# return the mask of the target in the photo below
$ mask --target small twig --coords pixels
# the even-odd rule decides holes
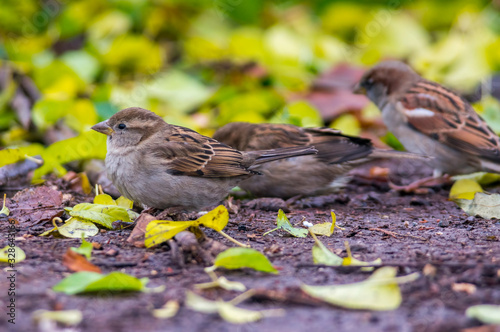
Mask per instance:
[[[378,231],[395,238],[402,237],[409,237],[425,241],[429,240],[423,237],[407,234],[402,234],[391,231],[386,230],[379,228],[370,228],[367,230],[374,231]]]
[[[218,231],[218,233],[219,233],[227,239],[232,242],[239,246],[247,248],[250,248],[250,246],[242,243],[231,237],[222,231]]]
[[[256,292],[255,289],[251,289],[243,293],[232,299],[232,300],[228,302],[235,306],[254,296]]]

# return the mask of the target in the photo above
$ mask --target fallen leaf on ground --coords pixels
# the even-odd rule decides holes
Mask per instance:
[[[63,257],[63,264],[69,269],[74,272],[87,271],[101,273],[101,269],[88,261],[86,257],[72,250],[74,248],[69,248],[66,252]]]
[[[417,279],[420,274],[416,273],[401,277],[396,277],[397,269],[392,267],[382,267],[376,271],[366,280],[361,282],[350,284],[322,286],[316,286],[302,285],[301,289],[309,295],[313,297],[334,305],[351,309],[384,310],[394,310],[398,308],[402,301],[402,296],[398,284],[411,282]]]
[[[26,256],[25,252],[20,248],[16,246],[12,247],[11,246],[7,246],[0,250],[0,262],[7,263],[12,264],[10,263],[16,264],[24,260],[25,260]]]
[[[187,291],[185,303],[187,307],[195,311],[209,314],[212,313],[218,313],[221,318],[230,323],[237,324],[243,324],[257,321],[265,317],[278,316],[284,315],[285,311],[281,309],[257,311],[239,308],[231,301],[230,302],[218,301],[211,301],[197,295],[191,291]]]
[[[307,229],[297,228],[293,227],[291,223],[289,221],[284,212],[280,209],[278,213],[277,220],[277,226],[276,228],[265,233],[262,235],[264,236],[268,234],[277,230],[282,229],[284,230],[293,236],[298,237],[306,237],[308,232],[308,230]]]
[[[500,305],[474,305],[476,306],[469,307],[466,311],[466,317],[474,318],[486,324],[500,324]]]
[[[64,224],[60,226],[55,225],[54,228],[41,234],[40,236],[44,236],[60,234],[62,236],[70,238],[84,238],[97,235],[99,231],[98,227],[93,223],[89,221],[82,220],[76,217],[72,217],[64,222]]]
[[[69,276],[62,280],[51,289],[57,292],[61,292],[70,295],[84,293],[105,291],[118,292],[142,291],[146,290],[145,286],[148,282],[148,278],[139,279],[124,273],[118,272],[112,272],[108,274],[102,274],[94,272],[78,272]]]
[[[326,223],[316,224],[309,228],[310,229],[308,230],[317,235],[331,236],[333,234],[336,222],[336,217],[335,213],[331,210],[332,221],[331,223],[327,222]]]
[[[93,248],[92,244],[90,242],[86,241],[84,237],[82,235],[82,242],[79,248],[71,247],[70,249],[75,252],[86,257],[87,259],[91,259],[91,255]]]
[[[82,321],[83,317],[81,310],[63,310],[55,311],[41,310],[37,310],[32,313],[32,318],[34,322],[39,324],[43,321],[53,321],[67,326],[74,325],[78,325]]]
[[[77,217],[82,220],[88,221],[99,224],[109,229],[113,229],[113,222],[117,221],[128,222],[132,222],[126,208],[115,205],[92,204],[90,203],[80,203],[75,206],[71,209],[67,209],[69,215],[73,217]]]
[[[339,266],[343,264],[343,259],[332,252],[313,234],[312,235],[316,243],[313,245],[312,252],[313,260],[315,264],[320,264],[332,266]]]
[[[190,227],[198,225],[196,221],[172,221],[158,220],[154,220],[149,222],[146,228],[145,242],[145,246],[149,248],[159,244],[167,241],[172,238],[177,234],[185,230]]]
[[[248,248],[237,248],[230,248],[219,254],[216,258],[214,264],[214,268],[222,267],[228,269],[233,269],[250,268],[258,271],[271,273],[278,274],[278,271],[274,268],[265,255],[254,249]]]
[[[344,258],[343,261],[342,265],[347,266],[358,266],[377,265],[381,265],[383,261],[379,258],[378,258],[373,261],[369,262],[362,261],[357,259],[353,257],[351,252],[350,247],[347,241],[345,241],[345,245],[348,257]],[[373,267],[369,267],[364,270],[370,271],[374,269]]]
[[[127,242],[132,243],[134,243],[138,241],[142,241],[144,246],[144,236],[146,232],[147,227],[150,222],[156,219],[155,217],[149,214],[145,213],[141,213],[137,219],[136,220],[136,224],[130,235],[127,239]]]
[[[165,305],[158,309],[153,309],[152,314],[155,318],[164,319],[170,318],[174,317],[177,313],[179,309],[179,302],[174,300],[170,300],[165,303]]]
[[[246,291],[246,286],[240,282],[230,281],[223,276],[219,277],[218,278],[214,271],[213,272],[210,267],[205,269],[205,270],[212,280],[211,282],[196,284],[193,286],[197,289],[207,289],[217,287],[219,287],[229,291],[237,291],[242,292]]]
[[[18,192],[11,200],[10,211],[11,209],[11,217],[19,221],[19,226],[31,226],[52,220],[53,218],[61,216],[64,212],[62,206],[62,193],[53,187],[45,186],[40,186],[36,187],[31,187]]]
[[[470,200],[473,199],[476,192],[483,192],[481,185],[475,181],[470,179],[460,179],[454,183],[450,190],[449,196],[449,200],[464,199]]]
[[[472,216],[479,216],[486,219],[491,219],[493,218],[500,219],[500,194],[487,194],[479,192],[475,194],[474,199],[470,200],[464,199],[458,199],[454,201],[468,214]]]
[[[145,246],[149,248],[169,240],[179,233],[191,227],[197,227],[202,225],[213,229],[225,237],[232,242],[242,247],[248,247],[248,246],[237,241],[226,234],[221,230],[228,224],[229,216],[227,209],[221,205],[196,220],[192,221],[178,221],[156,220],[149,222],[146,228],[145,241]]]
[[[0,216],[9,216],[10,212],[9,208],[6,205],[6,194],[4,194],[3,203],[2,209],[0,211]]]

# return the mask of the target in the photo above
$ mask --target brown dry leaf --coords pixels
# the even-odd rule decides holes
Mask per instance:
[[[20,226],[31,226],[51,220],[56,217],[60,217],[64,212],[62,204],[62,193],[55,188],[57,187],[42,186],[25,189],[17,193],[11,200],[9,207],[12,213],[11,217],[18,220]]]
[[[157,219],[157,218],[149,214],[145,213],[141,213],[137,219],[136,224],[133,230],[127,240],[127,242],[132,243],[139,241],[143,244],[144,244],[144,238],[146,230],[147,225],[152,221]]]
[[[101,273],[101,269],[91,263],[82,255],[77,253],[69,248],[66,252],[63,257],[63,264],[72,271],[77,272],[83,271],[87,271]]]

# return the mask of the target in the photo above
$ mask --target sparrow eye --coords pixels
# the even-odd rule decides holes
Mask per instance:
[[[118,129],[125,129],[126,127],[126,125],[122,123],[118,125]]]

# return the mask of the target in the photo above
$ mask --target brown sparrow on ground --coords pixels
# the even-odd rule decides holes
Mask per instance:
[[[386,61],[380,63],[366,72],[356,87],[355,92],[366,94],[370,100],[376,104],[382,113],[383,120],[389,130],[398,138],[408,151],[431,156],[430,165],[435,169],[434,176],[438,177],[445,173],[450,175],[465,174],[481,171],[500,173],[500,139],[478,114],[474,110],[469,103],[452,91],[436,83],[424,79],[404,63],[396,61]]]
[[[337,130],[328,128],[305,128],[284,124],[255,124],[238,122],[228,124],[216,131],[213,137],[219,141],[229,145],[236,149],[246,151],[287,147],[314,146],[318,151],[318,155],[284,159],[263,165],[259,171],[262,175],[239,183],[239,187],[251,193],[255,196],[288,198],[300,195],[315,195],[331,193],[336,191],[347,183],[349,178],[344,175],[356,166],[377,158],[426,158],[414,154],[396,151],[375,149],[369,139],[344,135]]]
[[[195,210],[219,203],[239,182],[259,173],[259,167],[265,163],[284,158],[315,154],[316,150],[310,146],[261,151],[241,152],[217,141],[186,128],[168,124],[161,117],[150,111],[136,107],[121,110],[109,119],[95,125],[91,128],[108,136],[107,141],[106,170],[111,181],[124,196],[138,203],[151,208],[165,209],[173,207],[188,210]]]

